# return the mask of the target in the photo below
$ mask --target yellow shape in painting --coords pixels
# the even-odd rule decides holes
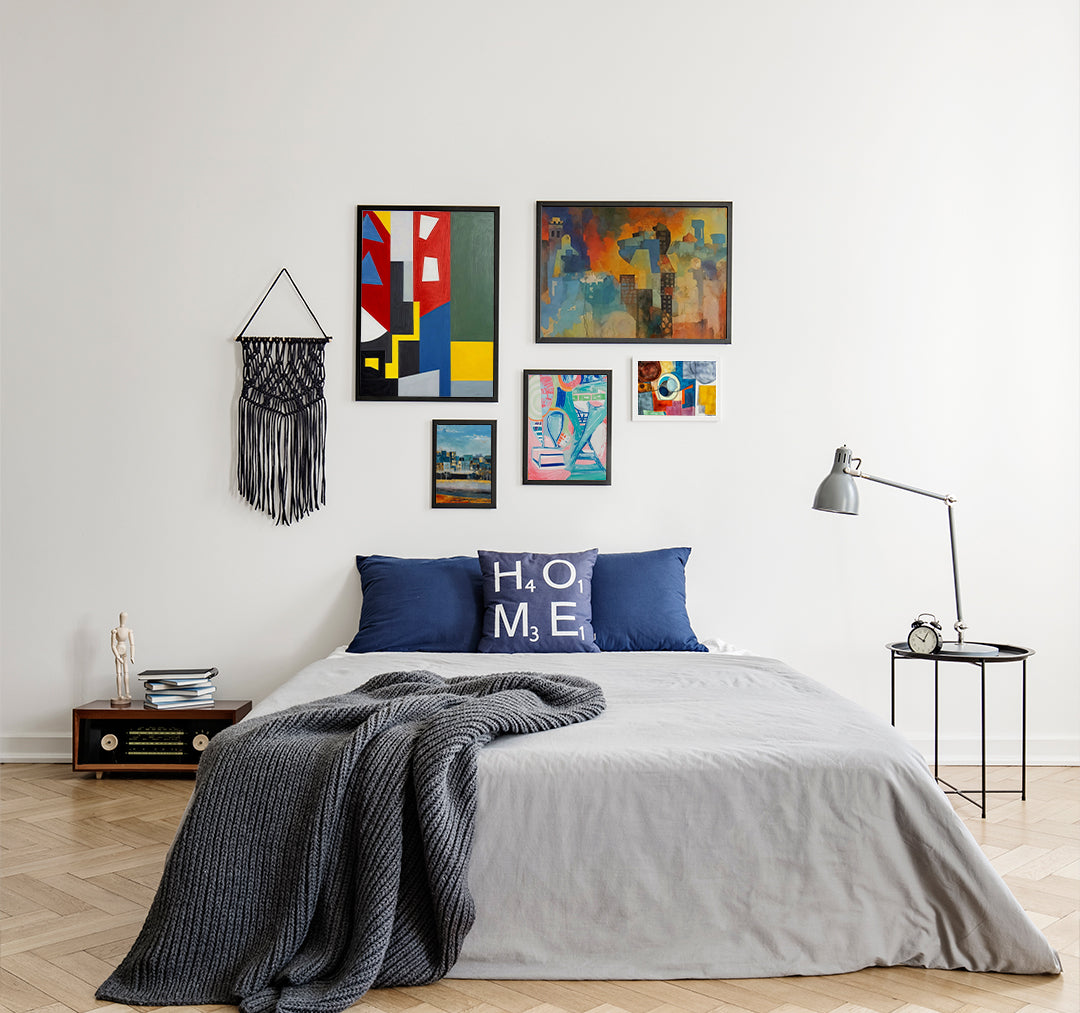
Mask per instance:
[[[405,334],[393,334],[392,339],[391,359],[386,366],[385,377],[392,379],[399,378],[399,368],[400,364],[399,353],[399,346],[402,341],[419,341],[419,325],[420,309],[419,302],[413,301],[413,328],[411,333]]]
[[[697,393],[698,395],[698,402],[703,414],[711,417],[716,415],[716,387],[713,385],[699,385]]]
[[[391,213],[387,211],[372,210],[371,212],[376,216],[383,225],[388,233],[391,231]]]
[[[451,341],[451,376],[454,381],[488,381],[494,379],[494,343],[486,341]]]
[[[366,357],[363,364],[365,368],[378,369],[380,366],[380,361],[378,358]]]
[[[392,343],[392,356],[390,362],[387,362],[385,376],[392,379],[399,378],[400,356],[400,345],[404,342],[409,342],[418,341],[419,339],[409,335],[394,335]]]

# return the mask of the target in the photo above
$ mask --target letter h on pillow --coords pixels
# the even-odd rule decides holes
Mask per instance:
[[[483,584],[484,610],[481,636],[477,650],[483,653],[540,652],[598,652],[592,622],[592,575],[598,551],[593,549],[584,552],[556,554],[494,552],[485,550],[478,551]]]

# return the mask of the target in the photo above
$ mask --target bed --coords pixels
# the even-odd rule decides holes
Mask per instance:
[[[838,694],[775,660],[730,652],[638,652],[529,655],[406,653],[349,654],[344,648],[309,666],[255,707],[252,716],[344,691],[382,671],[417,668],[452,677],[528,668],[586,676],[603,687],[608,709],[596,720],[534,735],[501,737],[479,753],[476,822],[469,882],[477,915],[451,976],[466,978],[620,979],[729,978],[840,973],[874,965],[904,965],[1032,974],[1060,972],[1056,954],[1007,889],[935,783],[923,759],[892,727]]]
[[[835,974],[877,965],[1038,974],[1060,974],[1059,958],[996,874],[913,748],[884,721],[782,662],[699,642],[686,615],[684,570],[690,549],[676,548],[640,553],[496,553],[423,560],[357,556],[365,596],[353,642],[305,668],[257,704],[245,721],[212,740],[143,933],[97,997],[144,1005],[238,1002],[245,1013],[342,1010],[374,984],[422,983],[439,977],[575,979],[732,978]],[[501,738],[477,737],[467,759],[438,752],[459,730],[373,732],[403,708],[436,705],[469,723],[470,707],[499,709]],[[533,706],[573,698],[580,702],[531,724]],[[400,746],[415,733],[437,750],[407,753]],[[436,783],[419,778],[435,768],[459,772]],[[426,717],[408,728],[435,729]]]

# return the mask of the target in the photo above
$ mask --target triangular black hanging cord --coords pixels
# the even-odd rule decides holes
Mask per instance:
[[[286,267],[283,266],[274,280],[235,340],[239,341],[247,337],[244,333],[283,274],[287,276],[294,289],[321,333],[324,339],[328,341],[332,339],[323,329]]]

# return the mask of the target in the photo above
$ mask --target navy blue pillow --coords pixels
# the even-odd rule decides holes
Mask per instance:
[[[443,558],[406,558],[373,555],[355,557],[362,583],[363,597],[359,629],[346,650],[353,653],[381,651],[475,652],[480,638],[483,597],[479,561],[474,555]]]
[[[633,553],[603,553],[598,556],[593,573],[592,596],[592,619],[598,648],[603,651],[707,651],[706,647],[698,642],[687,616],[685,588],[685,565],[691,551],[688,546]]]
[[[556,554],[494,552],[482,550],[478,553],[483,580],[483,632],[477,649],[483,653],[532,652],[537,653],[574,652],[598,652],[591,620],[592,575],[597,555],[596,548],[584,552]]]

